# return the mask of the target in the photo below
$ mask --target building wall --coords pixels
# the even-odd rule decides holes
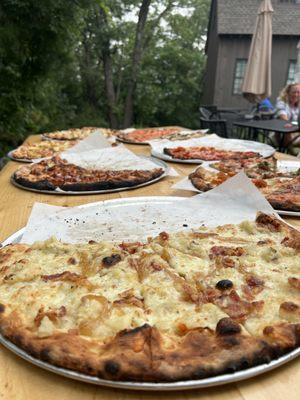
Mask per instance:
[[[209,105],[214,103],[214,94],[216,86],[216,82],[215,77],[217,69],[218,63],[218,51],[219,39],[217,33],[217,13],[215,9],[216,5],[216,1],[212,5],[209,26],[209,32],[206,52],[207,54],[207,62],[205,74],[204,79],[204,90],[202,100],[202,104]]]
[[[215,75],[215,88],[212,103],[220,107],[249,108],[249,102],[240,95],[234,95],[233,92],[234,70],[235,72],[236,59],[248,58],[251,41],[251,36],[241,35],[220,35],[219,38],[217,68]],[[271,101],[275,102],[279,92],[285,85],[287,79],[289,60],[293,59],[297,59],[297,44],[300,39],[300,36],[273,36],[272,63],[272,94]],[[213,73],[211,68],[208,63],[207,67],[208,75]]]

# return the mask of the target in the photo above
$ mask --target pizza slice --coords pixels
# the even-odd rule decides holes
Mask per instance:
[[[174,148],[164,148],[164,153],[170,156],[174,159],[187,160],[193,160],[198,159],[206,161],[220,160],[237,159],[237,160],[250,158],[259,157],[259,153],[251,151],[243,151],[245,152],[238,151],[220,150],[213,147],[198,146],[190,147],[183,147],[179,146]]]
[[[245,159],[235,160],[222,160],[218,162],[210,164],[210,167],[217,169],[219,171],[230,174],[234,174],[240,172],[238,171],[244,170],[248,177],[253,178],[261,178],[265,179],[268,178],[272,178],[277,175],[277,167],[276,169],[277,161],[274,156],[266,158],[261,157]]]
[[[262,178],[260,172],[251,170],[250,171],[246,168],[245,172],[250,178],[252,175],[252,181],[261,192],[275,209],[296,211],[295,212],[300,211],[300,176],[293,177],[277,176],[276,172],[267,175],[269,176],[276,175],[272,178]],[[200,166],[194,172],[189,175],[189,179],[195,188],[203,192],[208,191],[218,186],[237,173],[232,170],[225,172],[220,171],[218,172],[214,172]],[[253,176],[257,176],[257,178],[253,178]]]
[[[73,164],[69,163],[57,156],[50,159],[46,159],[36,163],[21,167],[13,174],[13,180],[22,186],[34,189],[52,191],[58,188],[65,191],[92,191],[103,190],[135,186],[152,180],[161,176],[164,172],[164,168],[154,168],[151,170],[98,170],[83,168]]]

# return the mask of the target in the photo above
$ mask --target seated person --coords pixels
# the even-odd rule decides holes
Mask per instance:
[[[298,120],[299,111],[300,103],[300,83],[293,83],[286,86],[281,92],[277,99],[276,106],[276,113],[277,117],[288,122],[293,122]],[[300,145],[300,132],[285,135],[285,146],[287,147]]]
[[[272,112],[274,109],[274,107],[271,102],[269,98],[267,98],[263,100],[258,104],[258,110],[261,111],[268,112]]]
[[[299,111],[300,101],[300,84],[294,83],[286,86],[281,92],[277,99],[276,106],[277,114],[278,118],[291,122],[293,121],[297,121]]]

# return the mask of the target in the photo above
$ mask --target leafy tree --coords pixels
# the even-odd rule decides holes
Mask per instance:
[[[62,93],[64,75],[68,72],[66,66],[74,56],[72,49],[77,40],[78,30],[78,25],[73,23],[77,18],[77,14],[81,11],[79,6],[74,2],[67,2],[63,0],[2,0],[0,4],[0,86],[1,92],[0,113],[2,117],[0,123],[0,138],[2,143],[8,136],[15,144],[28,132],[38,131],[42,127],[47,125],[51,119],[72,111],[66,98]]]
[[[117,127],[177,124],[189,127],[197,127],[198,106],[201,93],[205,57],[203,52],[208,16],[209,0],[43,0],[2,0],[0,4],[0,141],[2,146],[15,146],[28,134],[49,130],[88,125]]]

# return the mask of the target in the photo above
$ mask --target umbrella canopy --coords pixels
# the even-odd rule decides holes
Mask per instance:
[[[265,98],[269,97],[271,94],[271,66],[272,44],[272,18],[273,8],[270,0],[262,0],[261,4],[258,11],[258,15],[254,32],[252,39],[249,56],[242,88],[242,91],[245,98],[252,102],[258,102]]]

